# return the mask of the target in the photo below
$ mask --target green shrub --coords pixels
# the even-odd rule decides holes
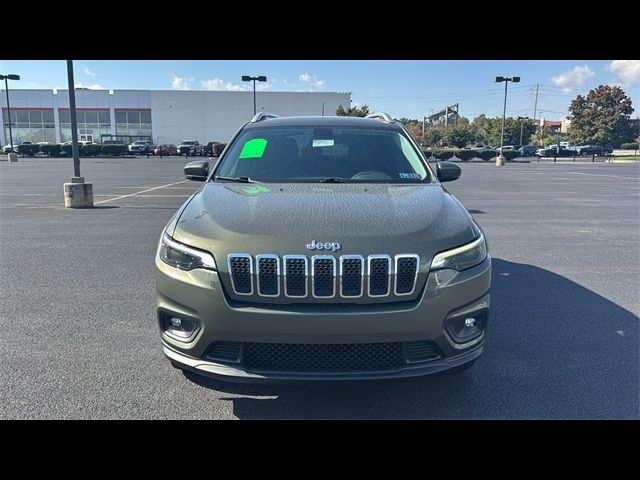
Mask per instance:
[[[497,152],[493,150],[489,149],[482,149],[476,151],[476,156],[486,162],[490,161],[492,159],[497,156]]]
[[[71,144],[67,144],[65,145],[61,145],[61,152],[67,154],[67,155],[71,155],[72,153],[72,146]]]
[[[522,156],[520,152],[517,150],[503,150],[503,155],[507,161],[510,161],[516,158],[518,158]]]
[[[448,160],[452,158],[454,156],[455,150],[448,150],[442,149],[444,150],[439,150],[435,152],[433,154],[436,159],[441,160]]]
[[[80,147],[82,157],[83,156],[95,156],[100,155],[103,146],[100,144],[89,144],[87,145],[81,145]]]
[[[104,155],[125,155],[128,151],[127,145],[121,144],[107,144],[101,146],[101,153]]]
[[[639,148],[639,147],[638,143],[624,143],[621,145],[621,149],[626,150],[638,150]]]
[[[38,153],[40,145],[26,144],[21,144],[17,146],[17,150],[19,154],[32,156]]]
[[[226,143],[217,143],[212,146],[212,151],[214,156],[219,156],[222,152],[226,146]]]
[[[468,161],[478,156],[476,150],[469,149],[466,149],[462,150],[457,150],[455,153],[456,157],[460,159],[462,161]]]
[[[39,150],[43,153],[47,154],[52,157],[57,157],[60,155],[61,151],[61,145],[57,144],[53,144],[49,145],[41,145]]]

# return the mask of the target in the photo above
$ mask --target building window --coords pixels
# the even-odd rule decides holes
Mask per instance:
[[[134,110],[130,109],[115,109],[116,125],[116,135],[144,136],[152,138],[152,132],[151,111],[147,109]]]
[[[12,131],[11,131],[14,143],[18,144],[26,141],[34,143],[43,142],[55,143],[55,126],[53,114],[53,109],[17,109],[11,108]],[[9,134],[9,126],[7,109],[3,107],[4,131],[5,138],[8,144]]]
[[[100,143],[103,135],[111,135],[111,127],[109,110],[105,109],[84,109],[80,110],[76,110],[77,130],[79,135],[91,135],[94,143]],[[59,109],[60,137],[61,142],[71,141],[71,122],[69,109]]]

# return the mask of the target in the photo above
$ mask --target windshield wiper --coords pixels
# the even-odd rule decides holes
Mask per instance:
[[[232,177],[222,176],[215,176],[214,179],[217,180],[222,180],[235,182],[246,183],[256,183],[256,182],[252,180],[247,176]]]
[[[344,183],[344,180],[346,179],[339,177],[328,177],[323,179],[318,183]]]

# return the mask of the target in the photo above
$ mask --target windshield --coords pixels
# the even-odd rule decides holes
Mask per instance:
[[[185,145],[191,145],[196,143],[193,141],[183,141],[182,144]]]
[[[418,153],[403,132],[394,130],[351,127],[302,126],[298,127],[276,127],[245,130],[236,138],[215,173],[215,177],[247,177],[254,181],[277,182],[320,182],[324,181],[382,183],[421,183],[430,181],[428,170]]]

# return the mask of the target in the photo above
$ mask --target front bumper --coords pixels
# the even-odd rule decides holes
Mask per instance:
[[[195,319],[199,322],[199,331],[191,341],[183,342],[169,336],[160,328],[164,353],[174,362],[185,368],[206,375],[243,381],[289,380],[346,380],[399,378],[425,375],[449,369],[472,361],[482,354],[486,331],[467,343],[456,343],[445,330],[448,320],[488,311],[490,299],[491,263],[490,255],[480,264],[463,272],[443,271],[429,273],[427,282],[417,301],[383,305],[367,305],[342,311],[338,309],[301,311],[268,305],[232,307],[227,301],[217,272],[199,269],[185,272],[166,265],[156,254],[156,309]],[[239,365],[219,363],[204,359],[205,352],[212,342],[247,342],[317,344],[425,341],[433,341],[443,355],[437,360],[406,365],[392,370],[344,372],[274,371],[250,371]]]

